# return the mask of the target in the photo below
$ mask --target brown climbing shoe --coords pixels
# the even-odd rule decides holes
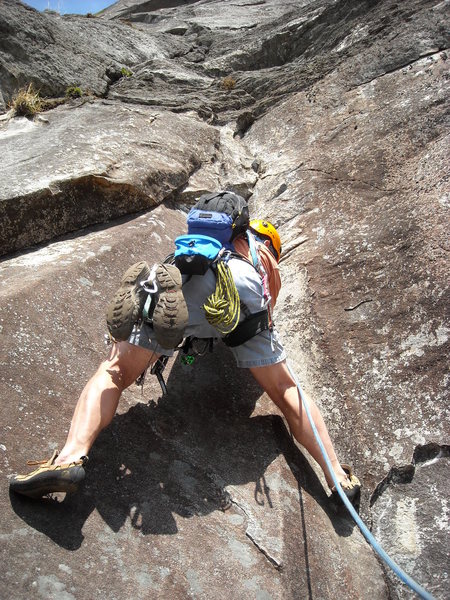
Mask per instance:
[[[36,499],[53,492],[64,492],[68,493],[77,491],[79,483],[85,478],[85,471],[84,466],[88,460],[87,457],[82,457],[78,460],[70,463],[59,465],[53,464],[58,454],[56,450],[50,459],[41,461],[28,461],[28,465],[32,466],[39,465],[37,469],[26,475],[17,475],[11,478],[10,483],[10,490],[17,493]]]
[[[185,329],[188,323],[188,309],[182,291],[182,281],[181,274],[177,267],[173,265],[163,263],[156,267],[154,279],[158,289],[157,296],[158,299],[153,314],[153,327],[157,341],[164,348],[170,349],[175,347],[182,341]]]
[[[132,332],[134,324],[140,319],[147,295],[147,293],[141,285],[141,282],[147,280],[151,271],[146,261],[140,261],[129,268],[124,274],[119,288],[110,302],[107,311],[107,327],[112,338],[116,341],[121,341],[128,340]]]
[[[354,474],[351,467],[346,464],[341,464],[342,468],[348,477],[340,482],[341,488],[353,506],[357,509],[359,508],[360,498],[361,484],[358,478]],[[331,497],[337,504],[342,504],[341,498],[335,487],[333,487]]]

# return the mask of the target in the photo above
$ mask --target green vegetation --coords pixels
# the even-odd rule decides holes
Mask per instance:
[[[131,77],[133,74],[130,70],[125,67],[122,67],[120,72],[122,77]]]
[[[42,99],[40,97],[39,92],[34,90],[31,82],[27,88],[24,88],[18,91],[16,95],[11,99],[10,106],[13,110],[15,116],[21,116],[32,117],[41,111],[43,107]]]
[[[66,97],[71,98],[78,98],[82,96],[83,95],[83,91],[80,87],[76,86],[71,86],[66,89],[66,94],[65,92]]]

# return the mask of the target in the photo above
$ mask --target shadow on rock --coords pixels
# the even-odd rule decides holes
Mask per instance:
[[[77,550],[81,545],[84,539],[82,532],[84,524],[95,507],[94,501],[83,493],[77,495],[69,496],[62,500],[64,494],[36,501],[10,492],[11,505],[16,514],[31,527],[47,536],[58,545],[68,550]]]
[[[254,499],[258,503],[271,505],[270,491],[264,477],[267,467],[282,453],[297,481],[301,500],[302,488],[312,495],[328,515],[340,535],[351,533],[331,509],[329,500],[313,469],[291,439],[282,418],[275,414],[251,416],[262,391],[247,370],[235,368],[233,359],[226,350],[219,347],[213,353],[201,358],[195,367],[184,367],[176,360],[166,384],[170,392],[156,401],[138,402],[121,414],[117,414],[108,428],[101,433],[91,451],[85,484],[78,494],[66,497],[61,503],[54,499],[37,503],[12,495],[11,500],[15,512],[31,526],[45,534],[62,547],[72,550],[77,549],[83,541],[82,528],[94,507],[113,531],[118,532],[128,519],[143,534],[176,534],[177,528],[174,513],[184,517],[206,515],[217,510],[226,510],[231,502],[227,486],[255,483]]]
[[[339,536],[346,537],[351,535],[356,525],[346,508],[342,505],[335,505],[327,495],[321,482],[308,461],[296,445],[292,438],[290,433],[286,427],[284,422],[281,418],[277,418],[273,424],[275,438],[281,454],[283,455],[297,481],[298,486],[301,517],[304,520],[303,491],[307,491],[326,513],[336,532]]]

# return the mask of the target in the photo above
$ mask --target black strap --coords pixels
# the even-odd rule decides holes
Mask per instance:
[[[175,253],[173,252],[168,255],[167,255],[163,261],[163,264],[168,264],[175,265]]]
[[[251,314],[246,304],[240,299],[240,307],[246,318],[229,334],[223,338],[224,343],[230,347],[238,346],[244,343],[262,331],[269,329],[269,318],[268,311],[264,310],[257,313]],[[233,258],[241,260],[249,264],[257,270],[251,261],[247,258],[234,250],[228,250],[225,255],[229,258]],[[217,275],[217,263],[224,257],[220,256],[211,263],[210,267],[216,277]],[[175,256],[173,252],[162,261],[167,264],[175,264]],[[183,284],[187,283],[193,275],[189,275]]]
[[[243,344],[256,335],[269,328],[269,317],[267,309],[256,313],[252,314],[243,321],[239,323],[237,327],[230,333],[223,338],[223,342],[230,347],[235,347]]]

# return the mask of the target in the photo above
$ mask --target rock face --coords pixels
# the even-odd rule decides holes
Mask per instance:
[[[7,137],[4,144],[8,158],[8,177],[1,191],[3,215],[1,228],[2,252],[18,249],[97,222],[101,222],[156,205],[173,192],[185,186],[190,176],[214,155],[219,136],[216,130],[202,122],[153,110],[147,107],[128,106],[105,101],[70,108],[62,107],[48,113],[44,121],[31,122],[24,118],[9,122],[4,130]],[[26,178],[31,165],[36,175],[33,179]]]
[[[84,90],[98,96],[106,93],[111,82],[117,80],[121,75],[121,68],[162,55],[164,51],[154,43],[148,36],[119,23],[111,22],[74,15],[64,17],[52,12],[41,13],[16,0],[4,0],[0,6],[0,86],[4,102],[8,102],[19,87],[24,87],[31,83],[45,96],[64,96],[66,89],[70,86],[79,85]]]
[[[448,4],[440,1],[365,1],[347,0],[151,2],[120,1],[95,18],[39,13],[11,0],[0,3],[0,93],[5,111],[15,90],[31,82],[50,98],[62,95],[74,82],[93,93],[29,120],[5,114],[0,123],[0,216],[1,288],[2,474],[21,471],[27,458],[44,458],[64,437],[74,400],[103,354],[104,307],[125,268],[138,259],[159,260],[171,250],[170,240],[184,227],[183,210],[203,191],[230,187],[249,198],[252,214],[269,218],[278,227],[283,241],[282,290],[277,307],[277,324],[301,381],[321,407],[340,456],[353,464],[364,485],[362,514],[387,552],[438,599],[447,597],[448,396],[446,391],[448,332]],[[216,598],[226,590],[235,598],[413,598],[412,593],[381,565],[348,517],[331,509],[319,474],[292,443],[279,413],[244,374],[236,372],[227,353],[218,349],[187,374],[177,361],[170,365],[169,396],[161,398],[158,385],[148,377],[143,396],[136,389],[127,392],[113,425],[101,435],[93,450],[85,489],[79,497],[42,505],[4,496],[2,523],[4,535],[4,587],[10,597]],[[54,237],[99,224],[58,241]],[[100,225],[121,216],[122,222]]]
[[[422,580],[426,580],[430,565],[438,563],[444,565],[446,561],[446,527],[448,474],[450,450],[449,446],[439,446],[435,443],[415,448],[412,464],[392,468],[386,477],[379,485],[372,497],[374,524],[374,535],[388,546],[407,571]],[[445,582],[435,582],[434,593],[436,597],[445,597],[447,593]],[[399,596],[403,598],[409,597],[405,590],[400,590]],[[388,574],[392,584],[392,573]],[[389,515],[389,520],[384,516]]]
[[[163,397],[155,378],[148,375],[142,393],[135,385],[125,393],[115,423],[102,434],[91,452],[88,479],[81,493],[62,502],[32,503],[15,496],[8,499],[6,485],[1,488],[4,506],[12,506],[2,518],[6,569],[5,587],[15,598],[41,597],[60,598],[63,593],[83,600],[95,597],[172,598],[217,598],[226,588],[233,598],[275,598],[332,597],[337,592],[359,598],[385,598],[387,593],[382,573],[368,546],[345,514],[334,512],[316,473],[293,444],[277,411],[245,371],[237,373],[228,351],[217,348],[212,355],[199,358],[191,370],[171,360],[167,374],[168,396]],[[2,268],[2,383],[8,391],[1,411],[5,428],[3,466],[5,474],[20,469],[29,458],[48,453],[54,444],[62,442],[76,396],[104,351],[104,308],[126,267],[143,256],[160,261],[171,249],[173,236],[185,229],[185,218],[180,212],[160,207],[122,224],[96,229],[7,260]],[[17,574],[17,561],[27,552],[28,568]],[[332,569],[321,560],[325,553],[333,565]],[[355,554],[360,565],[354,570]]]

